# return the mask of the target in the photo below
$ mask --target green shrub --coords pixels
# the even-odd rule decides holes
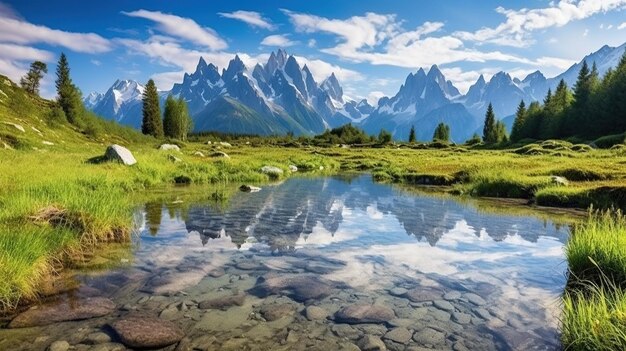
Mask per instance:
[[[619,144],[624,143],[625,135],[624,133],[620,134],[610,135],[602,137],[601,137],[595,140],[594,142],[597,147],[605,149],[611,148],[613,146]]]

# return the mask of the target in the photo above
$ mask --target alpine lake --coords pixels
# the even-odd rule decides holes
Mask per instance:
[[[579,212],[535,209],[527,205],[503,201],[467,199],[426,192],[409,187],[375,183],[369,175],[346,175],[337,177],[295,178],[265,186],[258,192],[234,192],[218,203],[207,196],[193,200],[172,191],[136,210],[137,232],[131,244],[98,251],[87,264],[64,274],[67,290],[3,322],[0,332],[0,350],[122,350],[138,348],[182,350],[559,350],[560,299],[567,281],[563,247]]]

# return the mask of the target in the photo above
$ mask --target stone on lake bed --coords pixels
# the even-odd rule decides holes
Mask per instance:
[[[404,344],[408,343],[410,341],[413,334],[407,329],[403,327],[398,327],[391,330],[385,334],[383,338],[386,339],[399,343]]]
[[[408,291],[407,289],[400,287],[396,287],[389,290],[389,293],[394,296],[401,296],[405,295]]]
[[[70,344],[66,341],[55,341],[48,346],[47,351],[65,351],[69,350],[70,346]]]
[[[476,305],[481,306],[486,304],[486,301],[481,297],[473,293],[467,293],[466,295],[465,293],[465,298],[470,302]]]
[[[323,320],[327,318],[329,313],[328,312],[328,311],[323,308],[316,306],[308,306],[305,311],[305,314],[307,318],[311,321],[316,320]]]
[[[65,301],[57,303],[52,303],[33,307],[15,317],[8,326],[10,328],[18,328],[40,326],[68,321],[82,320],[105,316],[113,312],[116,307],[115,303],[109,299],[100,297],[94,297],[69,302]]]
[[[365,335],[357,341],[357,345],[361,351],[383,351],[387,349],[383,341],[379,337],[371,335]]]
[[[437,300],[441,299],[441,291],[428,287],[419,287],[409,290],[405,293],[405,297],[409,299],[410,301],[415,302],[423,302]]]
[[[444,293],[443,299],[448,300],[456,300],[460,298],[461,298],[462,294],[458,291],[451,291],[445,294]]]
[[[467,324],[471,322],[471,320],[472,316],[470,314],[459,312],[453,312],[452,315],[452,320],[460,324]]]
[[[381,305],[374,305],[359,304],[347,306],[341,309],[335,314],[335,320],[340,323],[356,324],[371,323],[385,323],[395,318],[396,318],[394,311],[389,307]]]
[[[104,158],[110,161],[116,161],[121,163],[125,165],[133,165],[137,163],[136,159],[134,157],[128,148],[115,144],[107,147]]]
[[[431,328],[427,327],[427,328],[417,332],[413,335],[413,340],[421,345],[431,345],[436,346],[445,343],[445,334],[441,332]]]
[[[293,315],[295,308],[294,304],[286,303],[281,304],[275,304],[265,305],[261,307],[260,312],[263,317],[268,321],[274,321],[287,316]]]
[[[176,325],[170,322],[153,317],[140,315],[130,315],[122,318],[110,324],[112,328],[117,334],[124,345],[133,348],[162,348],[179,342],[184,336],[184,332]]]
[[[251,291],[257,295],[263,297],[274,294],[281,294],[285,292],[295,301],[302,302],[312,299],[320,299],[329,296],[334,288],[333,284],[316,275],[306,274],[282,274],[278,275],[269,273],[259,278],[256,285]]]
[[[442,310],[447,311],[454,311],[455,308],[454,307],[450,302],[443,300],[437,300],[433,301],[434,306]]]
[[[235,305],[240,306],[244,305],[246,294],[244,293],[237,293],[239,294],[226,296],[205,300],[199,303],[198,306],[199,309],[218,309],[225,310]]]
[[[244,184],[239,187],[239,190],[243,192],[257,192],[263,190],[259,187]]]

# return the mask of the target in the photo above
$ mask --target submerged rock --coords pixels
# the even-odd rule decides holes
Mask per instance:
[[[383,341],[379,337],[371,335],[365,335],[357,341],[357,345],[361,351],[383,351],[387,350],[387,349]]]
[[[268,321],[274,321],[284,317],[289,316],[293,314],[295,310],[295,305],[287,303],[282,304],[275,304],[265,305],[261,307],[260,312],[264,319]]]
[[[130,151],[126,148],[119,145],[114,144],[114,145],[109,146],[106,150],[104,157],[106,160],[119,162],[125,165],[133,165],[137,163],[136,159],[134,157]]]
[[[115,310],[116,306],[110,299],[99,297],[95,297],[76,301],[55,303],[37,306],[35,306],[28,310],[20,314],[12,320],[8,327],[11,328],[18,328],[40,326],[62,322],[88,319],[92,318],[101,317],[109,314]]]
[[[218,309],[225,310],[235,305],[240,306],[244,305],[246,295],[243,293],[237,293],[239,294],[220,297],[203,301],[198,304],[198,308],[203,309]]]
[[[427,327],[427,328],[417,332],[413,335],[413,340],[421,345],[439,345],[445,343],[445,334],[441,332],[431,328]]]
[[[323,320],[327,318],[329,313],[323,308],[316,306],[308,306],[305,311],[305,314],[308,320],[312,321],[317,320]]]
[[[48,346],[47,351],[65,351],[69,350],[70,346],[70,344],[66,341],[55,341]]]
[[[409,290],[405,293],[405,297],[409,299],[410,301],[415,302],[420,302],[431,301],[441,299],[441,292],[435,289],[428,287],[420,287]]]
[[[113,329],[117,334],[124,345],[133,348],[162,348],[177,343],[184,337],[184,333],[179,327],[172,323],[167,321],[152,317],[139,315],[134,315],[125,317],[110,324]]]
[[[384,339],[386,339],[399,343],[404,344],[408,343],[411,339],[413,334],[407,329],[403,327],[398,327],[391,330],[384,335]]]
[[[385,323],[395,318],[396,318],[395,313],[388,307],[380,305],[364,305],[353,305],[340,309],[335,315],[335,320],[340,323],[358,324],[365,323]]]
[[[304,274],[283,274],[281,275],[269,274],[259,279],[256,286],[250,292],[262,297],[273,294],[279,294],[286,291],[290,297],[295,300],[301,302],[311,299],[320,299],[330,295],[334,287],[331,283],[316,275]]]

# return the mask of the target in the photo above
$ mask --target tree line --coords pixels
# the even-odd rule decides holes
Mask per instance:
[[[590,68],[587,62],[583,62],[572,92],[563,80],[560,81],[555,91],[548,91],[543,103],[533,102],[527,107],[523,100],[519,103],[511,135],[511,141],[517,142],[526,139],[562,139],[573,138],[581,140],[590,140],[609,135],[626,133],[626,52],[615,69],[609,69],[601,79],[595,63]]]
[[[168,96],[165,103],[163,118],[161,120],[161,112],[158,92],[154,82],[151,78],[146,85],[142,98],[143,107],[142,112],[142,133],[153,136],[157,138],[166,137],[182,140],[186,140],[189,132],[192,130],[193,126],[192,120],[189,114],[186,102],[181,98],[176,99],[171,95]]]

